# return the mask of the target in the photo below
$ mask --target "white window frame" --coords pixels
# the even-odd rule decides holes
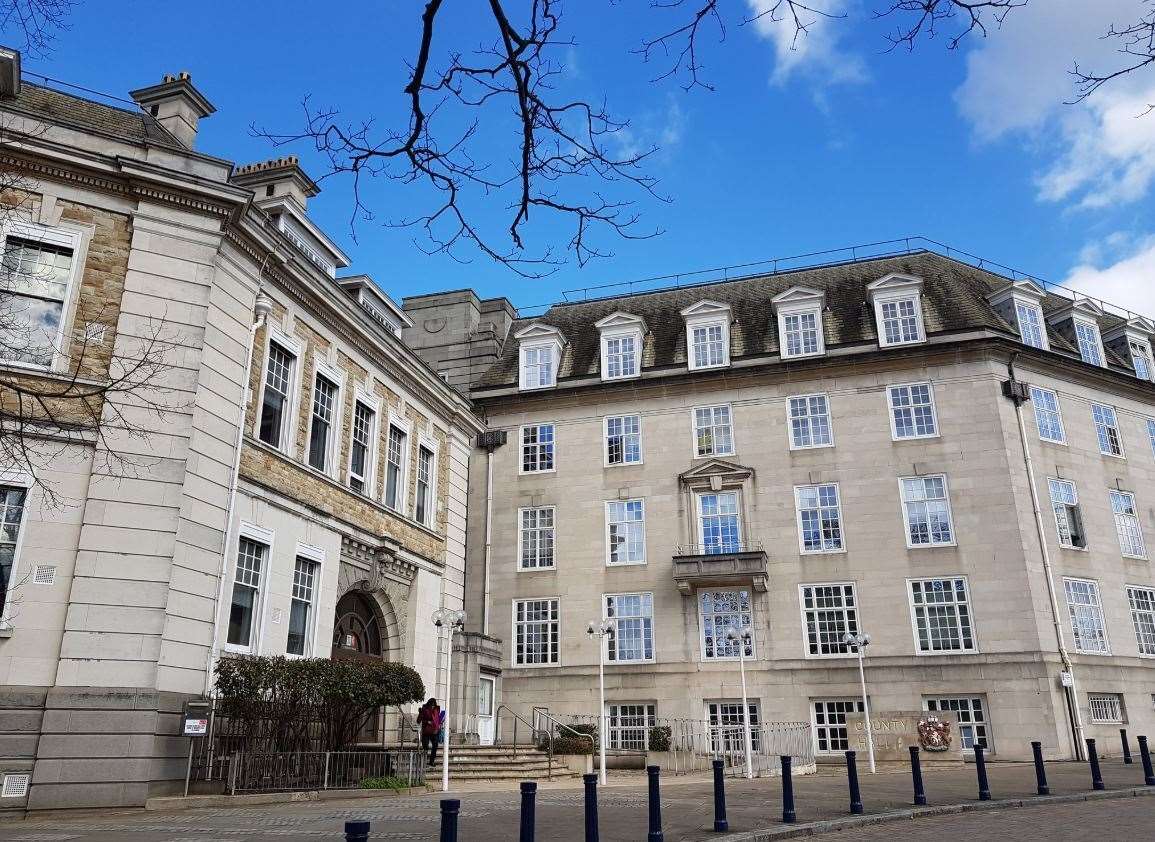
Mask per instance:
[[[252,623],[249,645],[228,643],[228,612],[225,612],[221,630],[221,646],[224,652],[259,655],[264,651],[265,616],[269,594],[275,535],[274,531],[243,521],[239,526],[236,540],[232,547],[229,569],[228,587],[226,593],[230,606],[236,581],[237,564],[241,539],[245,539],[264,545],[266,550],[257,596],[254,602]]]
[[[949,481],[946,474],[928,474],[915,476],[900,477],[898,481],[906,544],[908,549],[920,549],[957,546],[957,534],[950,497]],[[911,535],[911,525],[908,507],[908,502],[905,498],[904,482],[908,480],[918,480],[923,482],[925,487],[925,481],[930,479],[941,479],[943,484],[944,497],[951,535],[950,542],[932,541],[925,543],[913,543]],[[927,502],[925,501],[909,501],[913,502]]]
[[[798,586],[800,612],[802,625],[802,639],[803,657],[807,659],[822,660],[855,657],[855,653],[839,639],[833,642],[837,651],[825,653],[821,652],[822,644],[821,634],[817,630],[818,615],[824,613],[838,613],[841,618],[841,624],[845,631],[856,633],[861,631],[861,609],[858,598],[856,583],[848,581],[839,582],[803,583]],[[837,607],[818,607],[817,602],[821,595],[815,589],[837,589],[841,605]],[[811,613],[815,618],[815,647],[820,651],[816,652],[811,651],[810,631],[811,627]],[[813,608],[807,609],[807,590],[812,592],[811,598],[815,603]],[[852,603],[849,607],[846,603],[847,593],[845,589],[849,589],[849,597]]]
[[[656,725],[656,704],[652,702],[615,701],[606,703],[605,715],[607,726],[607,747],[613,749],[639,750],[634,744],[635,740],[624,741],[622,737],[623,733],[642,731],[642,744],[641,751],[648,750],[650,730]],[[636,724],[636,715],[622,713],[624,708],[642,708],[644,723]],[[622,724],[626,719],[631,724]]]
[[[1044,350],[1049,350],[1049,342],[1047,334],[1047,324],[1041,306],[1035,302],[1016,297],[1013,300],[1016,323],[1022,343],[1027,346]],[[1024,327],[1022,315],[1020,308],[1028,311],[1035,316],[1037,326],[1040,338],[1040,345],[1028,341],[1026,328]]]
[[[323,549],[298,541],[293,558],[293,565],[289,581],[290,590],[289,609],[286,615],[286,638],[285,653],[287,658],[304,658],[313,657],[317,651],[317,619],[320,593],[322,588],[322,579],[325,568],[325,553]],[[297,563],[302,560],[314,564],[313,581],[305,634],[304,653],[296,654],[288,652],[288,635],[290,631],[292,606],[293,602],[298,601],[295,595]]]
[[[604,508],[605,563],[607,567],[620,567],[646,565],[647,561],[646,520],[645,502],[644,498],[625,499],[605,501]],[[642,558],[638,560],[613,561],[611,549],[611,526],[618,523],[638,523],[641,534],[641,546]],[[641,511],[641,519],[637,521],[611,521],[611,507],[615,505],[627,506],[633,503],[639,504]]]
[[[703,593],[745,593],[750,622],[746,625],[750,629],[749,642],[749,651],[745,656],[747,660],[755,659],[757,655],[756,635],[754,631],[756,619],[753,591],[751,586],[738,586],[734,587],[701,588],[694,593],[699,630],[699,656],[703,662],[737,662],[740,654],[707,656],[706,639],[706,616],[703,611],[702,598]],[[731,644],[723,640],[725,647],[723,651],[729,651]],[[745,615],[740,609],[736,614],[740,617]],[[743,624],[739,623],[736,627],[741,628]],[[714,647],[718,648],[717,640]],[[710,617],[716,616],[711,612]]]
[[[703,555],[708,554],[705,539],[704,521],[702,503],[703,498],[707,496],[721,496],[727,494],[733,494],[735,498],[735,511],[738,551],[746,544],[743,529],[743,501],[741,493],[738,489],[731,488],[718,491],[703,491],[695,494],[695,510],[698,545]],[[719,555],[727,554],[720,551]]]
[[[908,578],[906,587],[914,644],[914,648],[916,656],[933,656],[967,654],[975,654],[980,652],[974,608],[974,602],[966,575],[944,575],[938,576]],[[914,584],[919,584],[923,593],[926,594],[926,585],[933,582],[949,582],[952,599],[951,603],[938,603],[936,605],[948,604],[954,607],[955,630],[961,645],[965,639],[959,606],[965,606],[971,644],[970,648],[963,645],[956,649],[923,649],[919,635],[918,618],[918,607],[926,608],[937,603],[923,602],[920,606],[916,604],[914,596]],[[965,601],[959,602],[955,596],[958,581],[962,582]],[[928,645],[932,637],[928,629]]]
[[[1153,456],[1155,456],[1155,419],[1146,418],[1148,436],[1149,438]]]
[[[382,503],[388,510],[404,516],[408,516],[408,476],[410,468],[412,445],[412,422],[390,412],[384,428],[385,432],[385,462],[382,486]],[[389,444],[390,430],[393,426],[406,436],[402,445],[401,462],[399,467],[398,488],[399,497],[395,506],[390,504],[388,498]]]
[[[529,597],[514,599],[511,606],[511,645],[510,662],[513,667],[519,669],[532,669],[557,667],[562,665],[563,634],[562,615],[559,596],[545,596],[541,597]],[[556,634],[557,640],[556,649],[553,653],[555,660],[536,663],[518,663],[517,642],[519,623],[517,619],[517,608],[519,603],[528,603],[530,602],[547,602],[553,604],[552,612],[556,614],[556,620],[549,619],[545,621],[549,626],[556,622],[557,630]],[[522,626],[534,622],[541,621],[522,621]]]
[[[935,694],[922,696],[922,709],[927,712],[938,713],[948,712],[956,714],[959,737],[959,746],[965,751],[970,751],[980,738],[986,752],[994,754],[994,746],[991,721],[989,715],[990,707],[985,694]],[[963,734],[964,729],[971,729],[970,747]],[[965,711],[969,718],[965,722],[961,715]],[[974,718],[977,707],[979,718]]]
[[[1063,577],[1064,598],[1068,609],[1068,617],[1072,633],[1072,640],[1076,653],[1090,655],[1111,656],[1111,648],[1106,619],[1102,605],[1101,592],[1097,581],[1078,577]],[[1089,649],[1080,643],[1079,626],[1076,622],[1076,608],[1092,609],[1097,612],[1098,625],[1102,635],[1102,642],[1103,648],[1098,650]],[[1094,595],[1094,603],[1072,603],[1069,585],[1090,586],[1088,593]]]
[[[625,597],[640,597],[644,608],[648,598],[649,615],[628,616],[624,619],[639,619],[643,621],[642,634],[642,651],[645,652],[645,630],[644,623],[648,619],[649,623],[650,657],[634,658],[619,658],[617,647],[618,637],[617,622],[615,622],[613,631],[604,639],[606,664],[654,663],[656,659],[657,643],[653,592],[624,592],[603,594],[602,599],[602,620],[620,620],[620,617],[609,618],[609,600]]]
[[[762,747],[762,739],[760,698],[747,696],[745,718],[743,714],[743,703],[741,698],[717,698],[704,700],[704,722],[709,739],[712,753],[719,755],[741,756],[744,752],[744,724],[748,721],[751,727],[751,750],[756,754],[760,752]]]
[[[529,391],[556,388],[562,347],[554,338],[540,341],[522,341],[519,345],[519,391]],[[530,384],[526,379],[527,364],[527,351],[539,351],[544,349],[549,349],[551,353],[550,362],[549,382]],[[536,363],[535,365],[540,369],[541,363]]]
[[[1091,403],[1092,419],[1100,454],[1106,456],[1114,458],[1125,459],[1125,450],[1121,426],[1119,422],[1118,410],[1113,406],[1106,404]],[[1116,453],[1103,449],[1103,433],[1107,434],[1108,440],[1110,431],[1114,432],[1119,452]],[[1113,420],[1113,424],[1108,424],[1104,421],[1101,430],[1100,423],[1096,418],[1096,410],[1100,410],[1099,415],[1105,416],[1108,411]]]
[[[714,302],[702,301],[680,312],[685,320],[685,329],[687,366],[690,371],[717,369],[728,367],[731,361],[731,332],[730,328],[732,316],[729,306]],[[694,329],[716,327],[721,327],[722,362],[714,364],[697,365],[695,357]]]
[[[1127,722],[1124,702],[1122,693],[1108,693],[1094,692],[1088,694],[1088,708],[1090,723],[1095,724],[1104,724],[1121,725]]]
[[[718,405],[699,406],[691,408],[692,453],[694,459],[704,459],[724,457],[735,455],[737,449],[734,434],[734,426],[733,409],[731,404],[716,404]],[[728,429],[730,446],[728,450],[722,451],[717,449],[705,454],[699,453],[699,433],[709,428],[712,442],[716,441],[715,431],[723,427]],[[705,428],[698,425],[698,413],[702,411],[710,411],[710,423]],[[714,412],[718,410],[725,410],[728,421],[724,424],[715,423]]]
[[[418,517],[419,509],[420,482],[415,482],[414,495],[413,520],[431,530],[436,522],[436,512],[438,497],[438,481],[439,457],[437,443],[432,439],[420,434],[417,443],[417,449],[414,470],[419,473],[414,475],[419,479],[421,453],[422,449],[428,451],[431,457],[429,464],[429,475],[427,481],[425,507],[427,517],[423,520]]]
[[[354,392],[353,408],[349,424],[350,433],[349,450],[349,461],[347,467],[347,483],[352,489],[352,481],[356,479],[362,482],[362,494],[373,498],[378,444],[380,433],[380,400],[357,388]],[[354,443],[353,438],[356,427],[356,416],[358,405],[362,405],[368,410],[373,413],[365,459],[365,470],[361,476],[354,473],[353,464]]]
[[[830,748],[830,729],[839,729],[846,732],[846,740],[848,748],[850,743],[850,734],[845,722],[845,716],[864,713],[864,701],[862,697],[852,698],[842,697],[809,698],[808,703],[810,714],[815,754],[823,756],[841,756],[846,749],[840,747]],[[844,717],[841,725],[830,721],[832,704],[849,706],[849,711],[833,711],[834,715]],[[824,749],[820,748],[819,733],[820,728],[826,732],[828,747]],[[820,704],[823,708],[823,715],[826,720],[823,724],[819,725],[817,718],[819,713],[816,709]]]
[[[603,467],[609,468],[639,465],[643,464],[644,458],[641,413],[630,413],[628,414],[606,416],[603,420],[602,430],[603,436]],[[622,444],[622,461],[610,462],[610,422],[614,420],[619,420],[623,423]],[[629,433],[624,432],[624,426],[627,420],[632,418],[637,420],[637,460],[628,459],[628,448],[626,443]]]
[[[803,555],[823,555],[846,553],[846,542],[844,520],[841,508],[841,497],[839,484],[835,482],[800,485],[794,486],[794,493],[799,552]],[[837,517],[838,542],[836,547],[825,548],[826,542],[823,538],[823,548],[817,549],[806,549],[804,534],[802,500],[802,492],[809,489],[814,489],[819,495],[822,488],[833,488],[835,497],[834,510]],[[818,510],[819,514],[820,529],[824,534],[822,512],[826,509],[819,500]]]
[[[307,426],[301,460],[305,465],[335,479],[339,473],[336,457],[338,453],[343,429],[343,406],[345,391],[345,374],[322,359],[315,357],[313,371],[313,389],[310,389],[310,400]],[[317,468],[310,463],[309,458],[311,447],[314,416],[315,392],[315,383],[318,376],[328,381],[335,387],[329,435],[325,444],[325,465],[323,469]]]
[[[786,405],[788,443],[790,450],[808,450],[835,447],[835,437],[830,399],[826,393],[814,393],[801,395],[792,395],[787,398]],[[805,414],[796,417],[800,420],[804,419],[811,443],[809,444],[798,443],[795,438],[795,434],[793,409],[795,401],[804,401]],[[825,417],[827,430],[829,435],[829,442],[815,443],[813,418]],[[825,416],[810,413],[810,402],[814,399],[821,399],[825,406]]]
[[[266,331],[264,357],[254,416],[253,437],[265,445],[273,448],[286,455],[290,455],[294,441],[293,431],[297,428],[300,396],[300,383],[304,366],[301,364],[304,350],[300,341],[270,325]],[[270,345],[275,343],[294,357],[289,379],[289,391],[286,401],[286,408],[280,433],[280,441],[276,444],[269,443],[260,438],[260,429],[264,398],[267,384]]]
[[[933,383],[928,381],[886,385],[885,389],[892,439],[893,442],[940,438],[940,428],[937,416],[937,407]],[[915,433],[911,435],[900,436],[895,415],[894,390],[905,389],[911,397],[911,403],[907,406],[898,408],[906,410],[910,409],[912,426],[915,422],[913,395],[912,390],[918,387],[926,387],[928,395],[931,418],[934,428],[934,433]],[[926,406],[920,403],[916,406]]]
[[[9,572],[9,586],[8,597],[3,605],[0,605],[0,631],[13,629],[14,611],[14,604],[10,597],[14,588],[14,584],[21,581],[20,576],[24,575],[21,571],[21,563],[25,538],[28,530],[29,520],[28,512],[31,507],[31,498],[35,482],[33,475],[22,472],[0,470],[0,485],[23,488],[25,492],[20,521],[17,526],[17,537],[13,550],[12,566]]]
[[[72,335],[77,303],[81,286],[81,279],[87,256],[88,237],[83,229],[67,227],[63,225],[50,227],[38,223],[10,220],[0,228],[0,260],[8,253],[8,237],[12,236],[72,250],[72,265],[61,303],[61,313],[56,336],[53,342],[54,351],[51,362],[47,365],[15,360],[0,360],[0,365],[32,371],[59,372],[66,369],[71,348],[66,348],[66,338]]]
[[[1091,318],[1074,315],[1072,319],[1072,329],[1075,339],[1075,344],[1081,360],[1088,364],[1100,367],[1107,367],[1107,358],[1098,323]],[[1098,362],[1088,359],[1084,353],[1084,346],[1079,334],[1079,326],[1089,328],[1093,331],[1095,347],[1093,350],[1097,350]]]
[[[528,475],[532,476],[555,473],[557,469],[558,455],[558,447],[557,424],[553,422],[541,422],[534,424],[527,424],[519,426],[517,446],[518,471],[519,475]],[[524,438],[526,430],[544,427],[548,425],[552,430],[552,463],[549,469],[526,470],[524,459]],[[541,448],[540,441],[533,446]]]
[[[602,329],[600,340],[600,362],[601,380],[606,381],[611,381],[635,379],[641,376],[641,372],[644,334],[639,326]],[[622,340],[629,339],[633,341],[634,348],[633,355],[633,371],[626,372],[623,365],[623,373],[611,376],[610,371],[610,357],[609,344],[611,340]]]
[[[1060,548],[1087,552],[1089,543],[1085,523],[1083,518],[1077,485],[1074,481],[1053,477],[1048,477],[1048,496],[1056,526],[1056,535]],[[1077,533],[1083,539],[1083,546],[1079,545],[1069,538],[1064,540],[1064,527],[1060,522],[1057,506],[1061,505],[1068,507],[1074,507],[1078,522],[1075,526],[1068,522],[1066,530],[1068,536]],[[1052,484],[1060,484],[1069,486],[1073,502],[1061,501],[1056,501]],[[1078,529],[1073,528],[1077,525]]]
[[[1155,586],[1145,585],[1127,585],[1126,590],[1139,657],[1144,658],[1155,658]]]
[[[874,310],[876,330],[879,348],[899,347],[925,343],[927,338],[925,322],[922,305],[922,279],[912,276],[892,273],[868,285],[867,292]],[[911,302],[917,335],[914,339],[900,339],[896,341],[888,341],[885,328],[884,305],[892,304],[899,305],[903,302]]]
[[[1032,385],[1030,387],[1032,407],[1040,440],[1052,444],[1067,445],[1065,426],[1063,421],[1061,405],[1057,391]],[[1043,427],[1040,417],[1040,413],[1053,413],[1059,429],[1059,438],[1053,438],[1044,434]],[[1055,409],[1041,408],[1040,397],[1049,396],[1054,400]]]
[[[810,301],[803,303],[779,306],[777,314],[777,318],[779,341],[779,352],[782,359],[796,359],[823,356],[825,352],[823,309],[820,301]],[[817,339],[817,349],[811,352],[789,353],[788,331],[786,324],[788,317],[796,317],[800,318],[806,315],[813,315],[815,320]],[[799,331],[800,339],[803,331]]]
[[[1127,336],[1127,346],[1131,361],[1137,378],[1149,381],[1155,381],[1155,359],[1153,359],[1151,344],[1148,340],[1133,336]],[[1147,378],[1142,377],[1137,363],[1141,360],[1147,369]]]
[[[1144,560],[1148,558],[1146,544],[1135,496],[1132,492],[1114,488],[1109,488],[1109,503],[1111,507],[1120,548],[1121,555],[1125,558]],[[1128,526],[1133,526],[1135,534],[1134,538],[1138,541],[1140,553],[1129,552],[1125,549],[1124,534]],[[1129,501],[1130,513],[1116,511],[1116,497]]]
[[[557,563],[557,508],[553,505],[519,507],[517,511],[518,572],[556,571]],[[525,522],[525,514],[530,512],[537,513],[532,531],[538,533],[538,558],[537,563],[530,565],[526,563],[524,537],[526,531]],[[541,533],[547,528],[552,532],[551,549],[551,558],[549,565],[540,563],[541,551]],[[548,510],[551,514],[551,527],[544,527],[540,526],[540,513]]]

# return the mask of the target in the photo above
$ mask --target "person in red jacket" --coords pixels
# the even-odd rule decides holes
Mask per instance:
[[[422,750],[429,750],[429,765],[435,764],[436,759],[442,722],[441,711],[435,698],[430,698],[419,710],[417,717],[417,723],[420,730]]]

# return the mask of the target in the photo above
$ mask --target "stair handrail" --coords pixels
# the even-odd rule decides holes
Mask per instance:
[[[597,752],[597,745],[594,740],[593,736],[579,732],[551,716],[545,708],[538,707],[534,709],[534,717],[540,717],[553,724],[556,729],[563,731],[567,731],[574,736],[583,739],[589,740],[591,748],[589,756],[590,760],[587,766],[587,771],[592,771],[593,767],[593,758]],[[553,747],[552,743],[553,739],[553,729],[547,729],[550,737],[550,745],[551,759]],[[601,739],[601,731],[599,730],[599,739]]]
[[[495,743],[500,743],[501,735],[501,712],[504,710],[514,718],[514,731],[513,752],[512,756],[516,759],[517,743],[517,727],[519,722],[524,723],[530,730],[531,741],[535,741],[537,729],[533,724],[504,704],[500,704],[495,713]],[[553,737],[552,733],[547,732],[547,779],[552,780],[553,754]]]

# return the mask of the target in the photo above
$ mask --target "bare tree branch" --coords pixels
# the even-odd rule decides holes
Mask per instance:
[[[1103,86],[1124,76],[1146,68],[1155,68],[1155,0],[1147,0],[1148,11],[1135,22],[1128,25],[1111,25],[1102,39],[1113,41],[1116,46],[1116,52],[1123,57],[1123,65],[1112,71],[1098,72],[1082,68],[1076,63],[1071,72],[1076,82],[1076,94],[1072,102],[1080,102],[1088,98]],[[1155,104],[1148,104],[1145,115],[1155,110]]]
[[[976,32],[984,37],[988,35],[988,23],[1000,27],[1010,12],[1027,5],[1028,0],[893,0],[890,6],[875,13],[878,18],[901,17],[905,20],[898,25],[895,31],[887,35],[892,49],[902,46],[912,50],[920,37],[934,38],[945,24],[958,24],[958,29],[947,41],[947,49],[955,50],[967,36]]]
[[[67,18],[76,4],[76,0],[0,0],[0,32],[7,33],[17,32],[22,41],[21,50],[36,55],[43,55],[49,52],[52,43],[59,32],[67,28]]]

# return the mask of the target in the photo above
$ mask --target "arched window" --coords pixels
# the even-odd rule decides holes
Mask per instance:
[[[341,598],[336,606],[332,657],[371,657],[380,658],[382,654],[382,640],[377,615],[367,598],[357,592],[350,592]]]

